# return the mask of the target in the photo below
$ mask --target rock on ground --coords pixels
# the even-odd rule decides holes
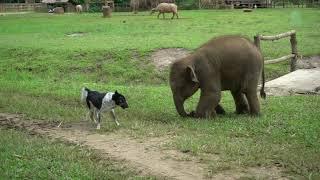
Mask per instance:
[[[267,95],[284,96],[284,95],[305,94],[320,94],[320,68],[315,68],[311,69],[300,69],[273,80],[268,82],[266,82],[266,86],[265,92],[266,90]]]

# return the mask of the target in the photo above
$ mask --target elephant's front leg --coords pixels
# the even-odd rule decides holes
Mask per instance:
[[[221,114],[224,115],[225,113],[225,111],[223,107],[219,104],[215,107],[215,110],[217,114]]]
[[[226,113],[223,107],[219,104],[215,107],[216,114],[219,114],[224,115]],[[191,111],[187,116],[192,117],[196,117],[196,115],[195,111]]]
[[[212,92],[212,90],[210,93],[202,92],[201,93],[200,99],[194,116],[198,118],[214,118],[216,115],[217,114],[215,109],[218,105],[221,98],[221,92],[219,91]]]

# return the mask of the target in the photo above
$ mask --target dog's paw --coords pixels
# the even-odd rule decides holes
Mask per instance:
[[[98,124],[96,128],[98,130],[100,130],[100,124]]]

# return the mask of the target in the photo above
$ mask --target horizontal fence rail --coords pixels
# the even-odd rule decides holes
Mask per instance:
[[[292,31],[287,32],[272,36],[268,36],[258,35],[261,41],[262,40],[269,40],[273,41],[274,40],[278,40],[282,38],[288,37],[297,33],[296,32],[295,30],[290,30]]]
[[[278,58],[270,60],[265,61],[265,64],[272,64],[284,61],[288,59],[292,59],[291,60],[290,70],[291,72],[296,70],[296,63],[298,55],[297,44],[296,35],[296,31],[294,30],[292,30],[287,32],[272,36],[270,36],[258,35],[254,36],[254,42],[256,46],[260,49],[261,49],[260,44],[261,40],[270,41],[278,40],[283,38],[290,37],[291,49],[291,54]]]
[[[295,57],[295,55],[293,54],[289,54],[291,55],[288,55],[275,59],[265,61],[265,64],[273,64],[284,61],[291,58]]]

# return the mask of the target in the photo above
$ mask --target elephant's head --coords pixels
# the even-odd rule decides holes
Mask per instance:
[[[184,108],[184,103],[186,99],[187,99],[195,93],[199,88],[199,82],[198,78],[196,74],[194,65],[187,59],[182,59],[172,64],[170,74],[170,84],[176,109],[179,114],[183,117],[185,117],[189,115],[190,114],[187,114]]]

